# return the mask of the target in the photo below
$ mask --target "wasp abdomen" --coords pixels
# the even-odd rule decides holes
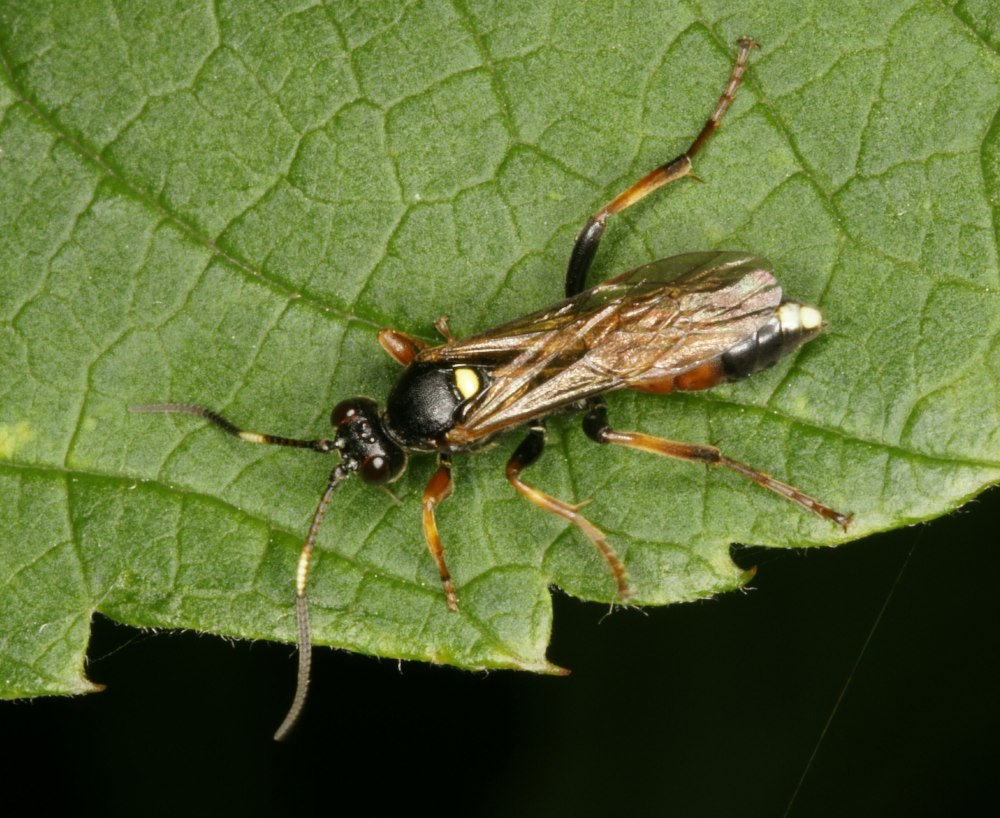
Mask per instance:
[[[753,334],[730,349],[721,356],[722,369],[725,380],[735,380],[749,376],[770,366],[821,332],[824,325],[821,313],[816,308],[793,301],[785,301],[778,308],[774,315]]]

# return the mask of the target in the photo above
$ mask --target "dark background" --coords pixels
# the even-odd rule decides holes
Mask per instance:
[[[616,611],[555,594],[555,631],[549,659],[574,670],[567,679],[503,672],[477,674],[318,649],[310,705],[292,740],[280,746],[270,739],[289,702],[296,672],[290,647],[265,643],[234,643],[198,634],[143,633],[100,619],[95,622],[89,676],[109,688],[96,696],[0,704],[0,727],[11,757],[6,765],[8,788],[30,790],[35,809],[82,815],[325,814],[366,812],[429,812],[436,815],[780,815],[805,816],[952,816],[996,813],[997,736],[1000,720],[996,587],[1000,566],[995,530],[1000,514],[1000,491],[995,489],[948,518],[834,549],[793,552],[749,549],[735,551],[739,563],[760,566],[751,591],[671,608]],[[40,790],[34,777],[66,783]]]

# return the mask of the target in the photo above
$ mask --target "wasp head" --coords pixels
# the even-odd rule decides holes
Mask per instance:
[[[357,472],[367,484],[383,484],[394,480],[405,470],[407,459],[404,450],[391,439],[384,429],[376,403],[371,399],[359,397],[339,403],[332,411],[331,420],[335,433],[333,446],[341,453],[343,467],[352,472]]]

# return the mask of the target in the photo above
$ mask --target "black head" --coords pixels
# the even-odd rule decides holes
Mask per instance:
[[[405,469],[407,460],[405,452],[386,433],[381,421],[376,403],[370,399],[359,397],[339,403],[332,411],[331,422],[335,431],[334,445],[341,454],[343,468],[357,473],[367,484],[384,484],[398,477]]]
[[[480,393],[490,379],[485,369],[426,361],[411,364],[399,377],[388,396],[384,421],[387,432],[405,449],[430,451],[441,448],[443,437],[461,420],[463,411],[471,399]]]

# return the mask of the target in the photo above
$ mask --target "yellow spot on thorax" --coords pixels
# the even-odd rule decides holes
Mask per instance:
[[[479,392],[481,385],[479,377],[473,369],[466,367],[461,367],[454,370],[455,383],[456,387],[463,398],[468,399],[474,396]]]

